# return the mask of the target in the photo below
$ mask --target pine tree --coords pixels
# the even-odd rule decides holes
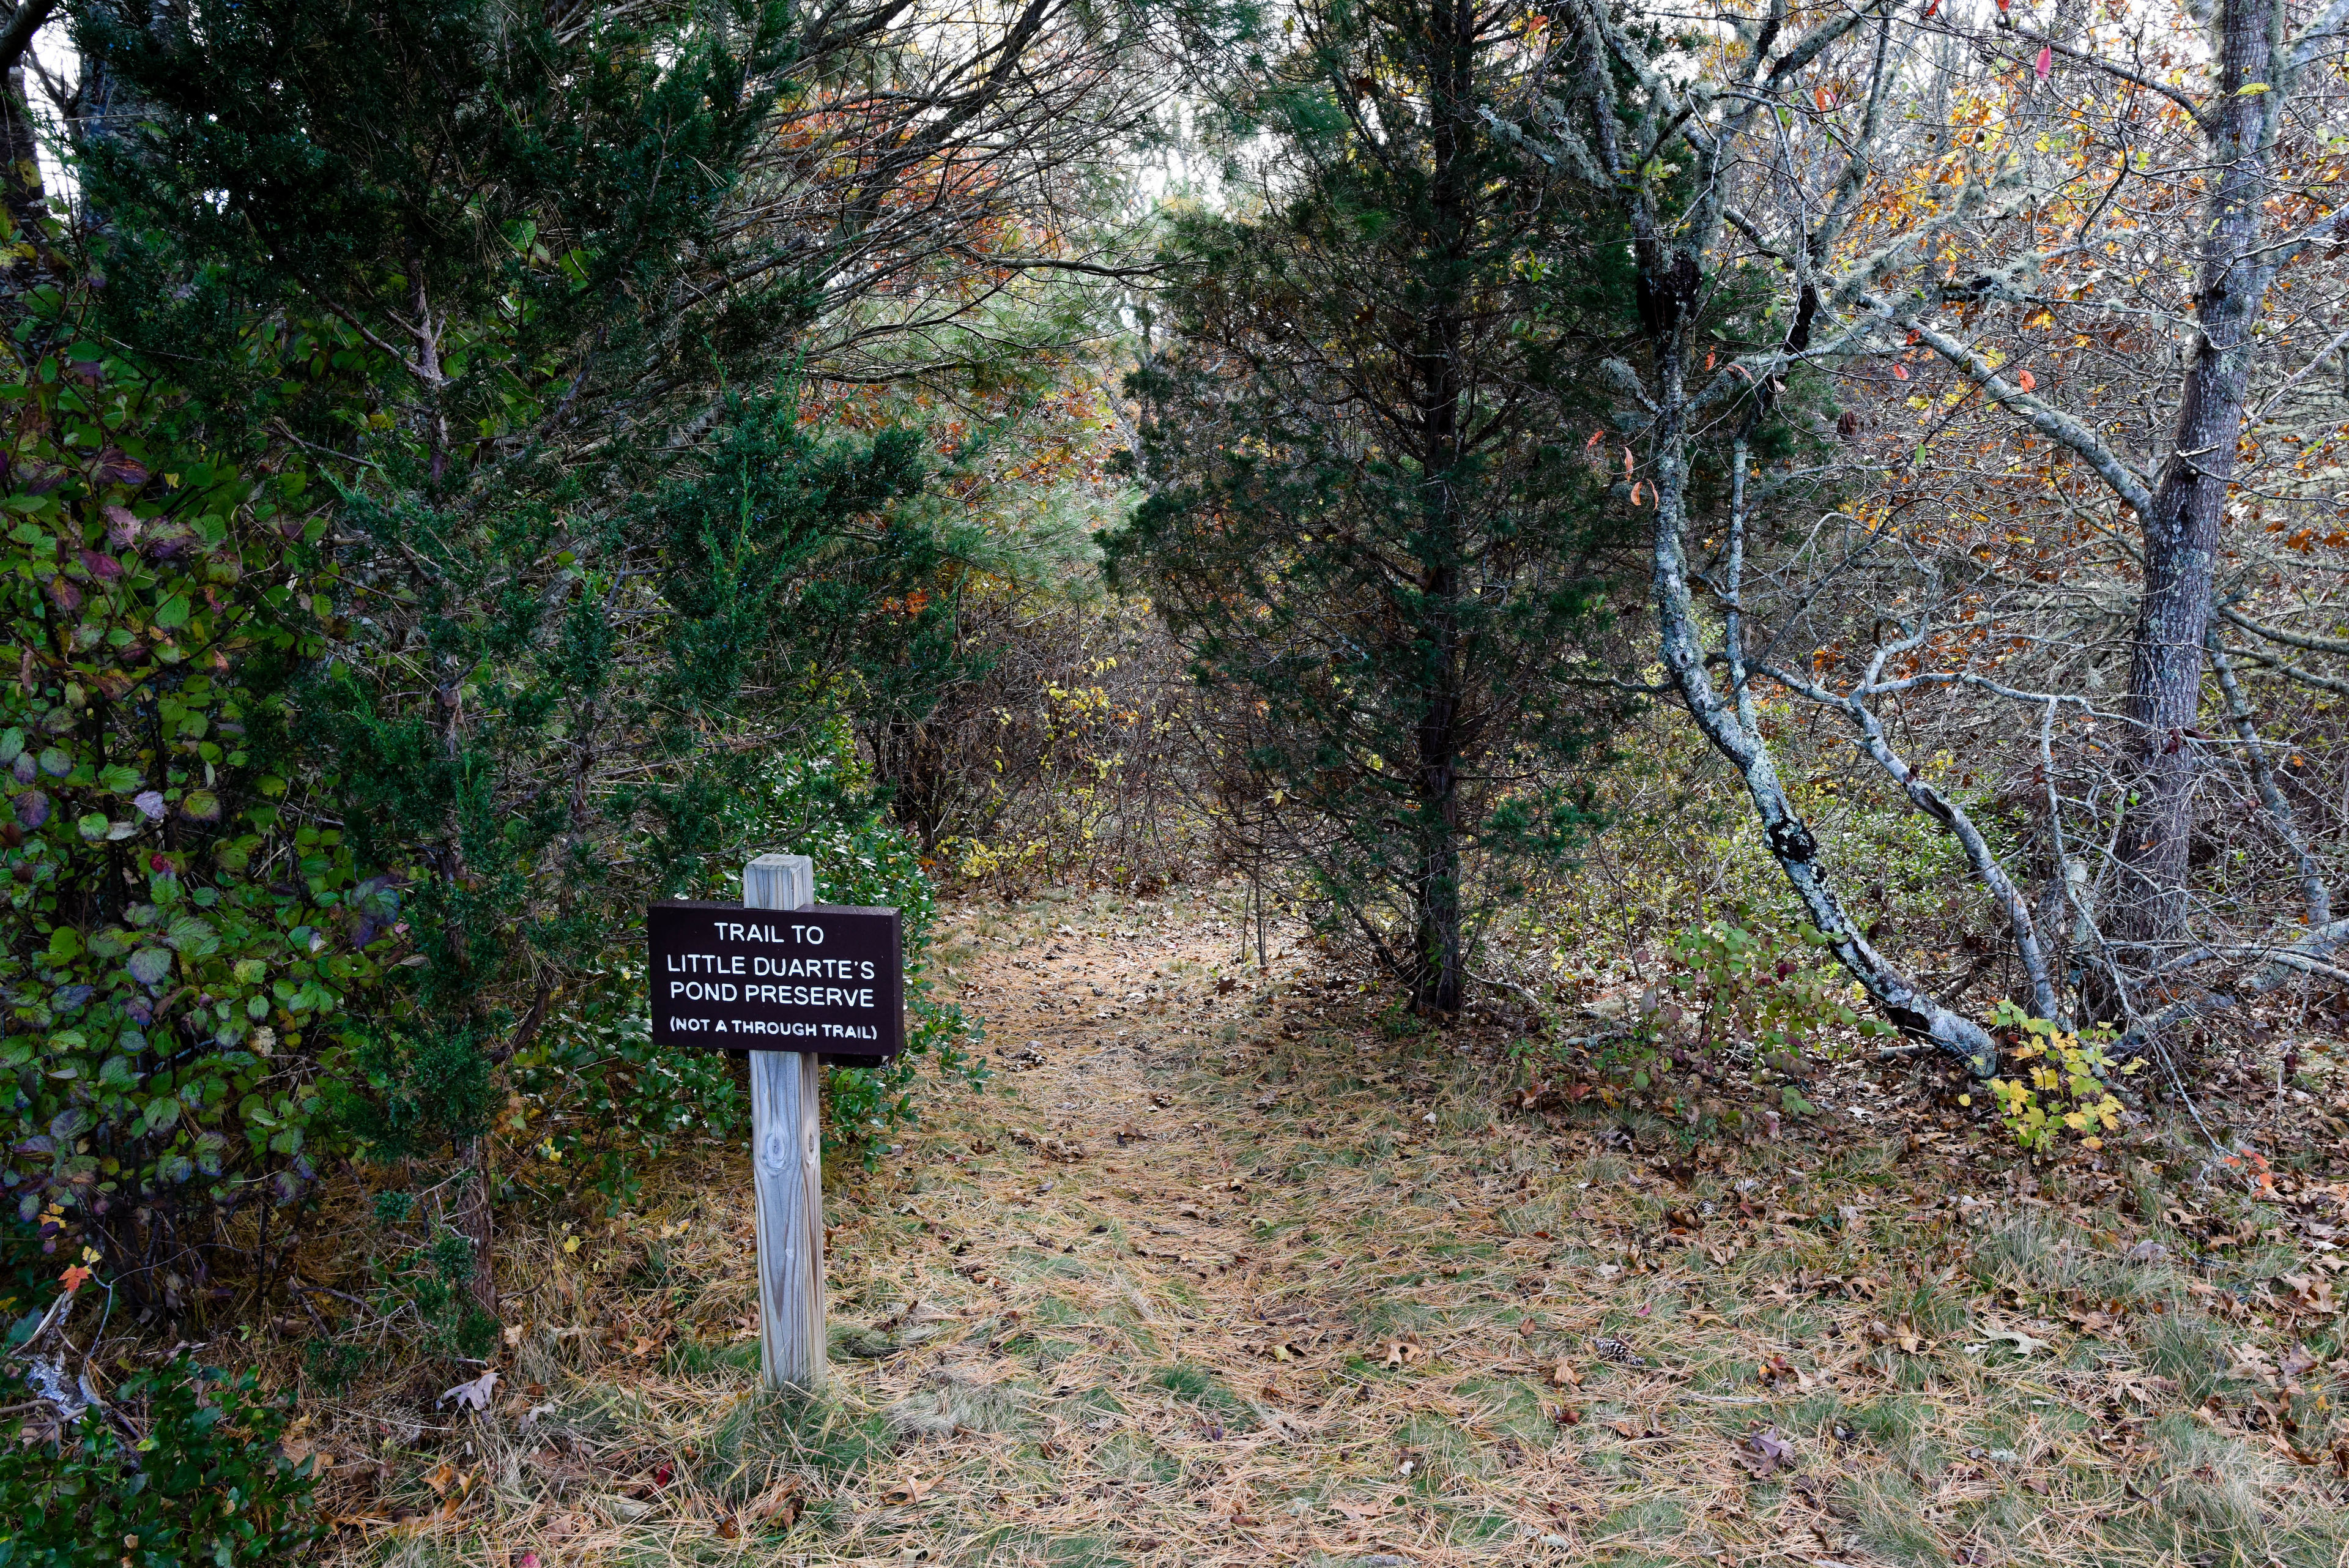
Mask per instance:
[[[1580,825],[1571,771],[1613,714],[1592,661],[1608,627],[1608,477],[1570,433],[1596,404],[1583,364],[1594,335],[1617,330],[1632,309],[1627,270],[1588,227],[1571,186],[1501,131],[1511,98],[1537,85],[1546,62],[1537,16],[1438,0],[1381,0],[1370,5],[1311,5],[1295,15],[1297,47],[1249,81],[1241,122],[1274,139],[1251,213],[1182,218],[1171,244],[1170,341],[1133,382],[1150,407],[1143,465],[1152,494],[1108,546],[1118,576],[1144,590],[1188,649],[1273,832],[1423,1010],[1460,1008],[1475,918],[1526,868],[1566,855]]]
[[[805,422],[807,343],[849,337],[870,363],[891,329],[867,296],[892,290],[892,306],[1024,240],[1002,214],[1029,194],[1004,167],[1034,152],[999,134],[1081,135],[1100,26],[1074,6],[1046,5],[1020,43],[1053,63],[1007,76],[999,50],[957,55],[910,36],[897,7],[838,7],[813,20],[774,0],[530,8],[487,0],[281,0],[165,8],[89,0],[74,10],[87,75],[138,112],[85,121],[78,157],[104,258],[109,329],[138,353],[175,365],[215,446],[267,467],[297,453],[332,483],[316,501],[332,549],[296,587],[323,615],[326,641],[294,682],[305,777],[397,905],[395,986],[347,1023],[346,1125],[378,1152],[454,1150],[468,1175],[448,1220],[472,1243],[472,1338],[492,1320],[490,1132],[512,1064],[562,1012],[564,1028],[623,1032],[632,996],[607,980],[647,898],[717,893],[746,851],[762,843],[778,759],[826,753],[843,712],[877,701],[917,708],[948,666],[955,558],[971,541],[928,492],[963,449],[884,417],[844,433]],[[965,203],[909,213],[895,194],[948,177]],[[1069,88],[1067,124],[1038,119],[1021,95]],[[841,99],[885,78],[893,90],[846,113]],[[934,316],[917,323],[934,346],[954,325]]]

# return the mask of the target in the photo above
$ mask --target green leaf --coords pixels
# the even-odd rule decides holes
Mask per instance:
[[[219,944],[213,927],[198,918],[183,915],[172,921],[163,939],[168,945],[184,955],[203,956],[214,950]]]
[[[190,601],[184,593],[170,596],[155,611],[155,626],[168,629],[175,629],[184,626],[190,618],[191,608]]]
[[[53,963],[64,964],[79,956],[84,951],[84,943],[80,933],[73,927],[61,925],[53,930],[48,946],[48,956]]]
[[[119,764],[111,764],[103,769],[98,775],[99,785],[109,792],[123,794],[136,794],[145,783],[142,776],[137,770]]]

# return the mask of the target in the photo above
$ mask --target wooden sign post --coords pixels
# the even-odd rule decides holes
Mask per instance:
[[[820,1064],[827,1059],[870,1065],[892,1057],[903,1044],[902,934],[897,910],[816,905],[808,856],[761,855],[743,868],[741,905],[677,902],[655,905],[647,912],[652,1035],[657,1046],[749,1051],[750,1057],[763,1376],[768,1387],[813,1391],[826,1376],[826,1344],[820,1123]],[[756,910],[789,918],[753,918]]]
[[[752,1050],[750,1054],[762,1374],[766,1387],[813,1391],[824,1378],[827,1363],[821,1150],[819,1054],[814,1051]],[[761,855],[745,867],[742,880],[745,908],[791,911],[812,907],[813,865],[809,856]]]

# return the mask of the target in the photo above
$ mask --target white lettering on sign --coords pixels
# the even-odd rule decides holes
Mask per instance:
[[[819,946],[825,942],[825,930],[820,926],[796,924],[779,926],[767,923],[719,920],[711,922],[710,929],[723,940],[740,942],[761,942],[778,945],[799,944]]]
[[[672,980],[667,982],[666,999],[718,1002],[760,1002],[793,1006],[873,1008],[876,1004],[874,989],[750,983],[739,985],[732,981]]]
[[[816,959],[769,959],[762,956],[686,952],[663,955],[666,971],[672,974],[715,974],[871,981],[876,978],[875,965],[870,961]]]
[[[667,1028],[679,1033],[700,1033],[740,1036],[757,1035],[846,1041],[876,1041],[880,1035],[873,1026],[750,1019],[712,1019],[674,1015],[667,1018]]]
[[[838,1059],[886,1059],[899,1048],[904,1037],[902,951],[896,911],[816,906],[776,913],[707,905],[667,904],[648,909],[649,984],[656,1041],[714,1049],[822,1053]]]

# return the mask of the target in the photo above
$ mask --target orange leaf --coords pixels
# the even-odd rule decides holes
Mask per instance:
[[[90,1270],[79,1263],[67,1268],[59,1278],[67,1294],[78,1291],[80,1286],[93,1277]]]
[[[2026,392],[2033,390],[2036,385],[2035,376],[2026,369],[2019,371],[2016,377],[2016,383],[2021,389]]]

